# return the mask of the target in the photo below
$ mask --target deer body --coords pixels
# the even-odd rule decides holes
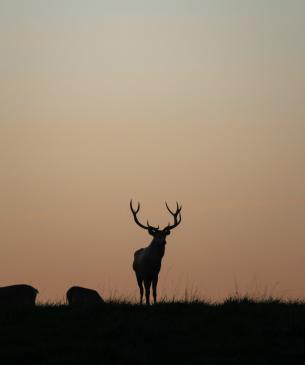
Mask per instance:
[[[35,306],[35,302],[38,290],[31,286],[23,284],[18,284],[20,285],[15,285],[0,287],[0,305],[15,306]]]
[[[147,226],[140,223],[137,217],[140,208],[140,204],[138,204],[138,208],[134,211],[131,200],[130,207],[134,217],[135,222],[143,229],[147,229],[149,234],[153,236],[153,239],[149,246],[137,250],[134,254],[133,269],[136,275],[137,281],[140,291],[140,303],[143,303],[143,293],[144,295],[143,282],[144,282],[146,300],[146,304],[150,304],[150,287],[152,287],[154,302],[157,303],[157,289],[158,277],[161,267],[162,259],[165,253],[166,238],[170,233],[171,229],[175,228],[181,221],[181,211],[182,207],[177,204],[177,209],[175,213],[171,211],[167,205],[165,205],[174,218],[174,224],[172,225],[168,224],[165,228],[161,230],[157,227],[150,226],[147,221]]]
[[[151,244],[145,248],[140,249],[135,252],[134,257],[133,269],[142,276],[146,277],[158,275],[161,268],[161,264],[165,251],[165,247],[158,247],[154,239]]]

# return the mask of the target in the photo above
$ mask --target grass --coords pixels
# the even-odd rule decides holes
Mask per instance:
[[[28,365],[39,364],[163,364],[305,364],[305,302],[290,302],[272,298],[266,298],[262,300],[252,299],[248,297],[232,297],[221,303],[207,303],[197,300],[190,302],[164,302],[148,307],[130,303],[126,301],[111,301],[98,307],[84,308],[73,308],[59,304],[40,305],[31,309],[1,308],[0,317],[0,357],[2,365],[17,364]]]

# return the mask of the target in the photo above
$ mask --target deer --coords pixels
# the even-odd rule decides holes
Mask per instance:
[[[18,285],[13,285],[2,287],[0,287],[0,305],[11,306],[35,306],[36,297],[39,291],[33,287],[29,285],[23,284]]]
[[[143,304],[143,293],[144,295],[143,285],[144,281],[146,304],[150,306],[150,288],[152,288],[154,303],[157,304],[157,291],[158,277],[161,267],[162,259],[165,253],[166,237],[170,234],[172,229],[176,228],[181,222],[181,212],[182,206],[176,203],[176,211],[174,212],[171,210],[166,202],[165,203],[167,209],[174,219],[174,223],[171,225],[170,223],[162,229],[150,225],[147,220],[147,225],[142,224],[138,219],[137,215],[140,209],[140,202],[135,210],[134,210],[132,199],[130,202],[130,207],[135,223],[140,227],[148,231],[148,232],[153,238],[151,242],[147,247],[138,249],[134,254],[133,266],[132,266],[136,276],[137,282],[140,292],[140,303]]]
[[[89,306],[102,304],[104,301],[97,291],[92,289],[85,288],[77,286],[73,286],[68,290],[66,294],[67,300],[69,305],[89,305]]]

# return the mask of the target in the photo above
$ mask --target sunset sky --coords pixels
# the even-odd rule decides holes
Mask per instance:
[[[214,300],[220,300],[238,290],[241,294],[262,295],[266,293],[287,298],[305,298],[305,2],[301,0],[196,0],[112,1],[94,0],[0,0],[0,286],[27,282],[40,290],[39,301],[63,300],[65,292],[73,284],[97,289],[106,298],[112,295],[137,298],[138,292],[132,266],[133,251],[149,244],[151,237],[134,223],[129,208],[130,199],[141,202],[140,219],[165,226],[170,218],[165,206],[165,199],[174,209],[176,200],[183,205],[181,225],[169,236],[160,276],[159,291],[161,296],[182,296],[186,290]]]

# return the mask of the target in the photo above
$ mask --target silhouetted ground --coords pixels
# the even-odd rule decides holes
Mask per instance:
[[[220,305],[195,302],[191,303],[164,303],[149,307],[122,303],[109,303],[93,308],[71,308],[65,305],[41,306],[31,309],[0,309],[0,363],[4,365],[15,364],[137,364],[274,364],[282,363],[289,364],[305,364],[305,303],[287,303],[276,301],[255,302],[247,299],[227,301]]]

